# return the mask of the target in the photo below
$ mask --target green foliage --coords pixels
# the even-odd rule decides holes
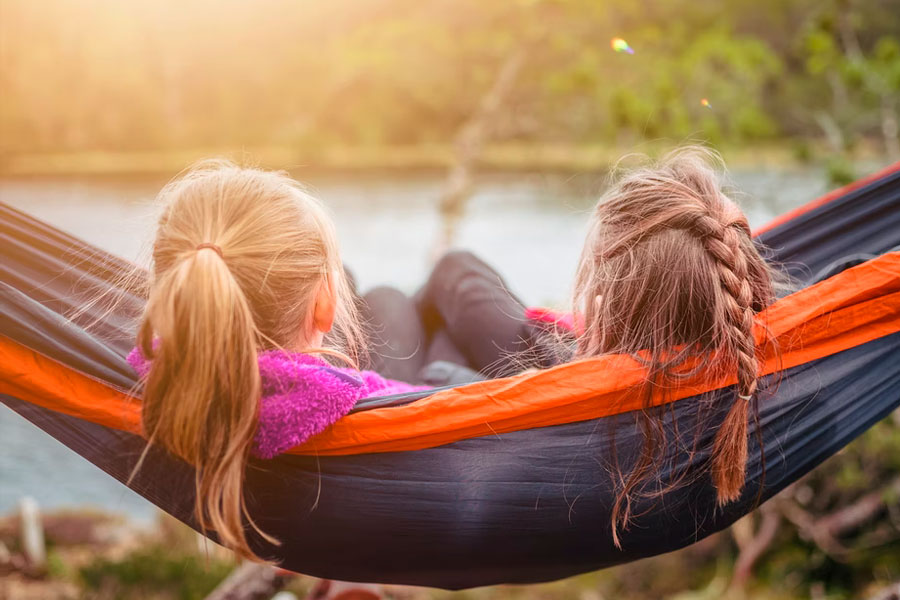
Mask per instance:
[[[99,559],[80,569],[79,576],[88,598],[95,597],[122,599],[145,597],[169,598],[181,600],[202,600],[224,579],[234,566],[232,562],[223,562],[191,553],[173,552],[168,546],[152,545],[138,550],[120,560]]]
[[[843,156],[839,155],[829,159],[826,164],[826,175],[829,185],[833,187],[843,186],[853,182],[857,178],[852,163]]]
[[[30,152],[151,150],[295,145],[312,157],[324,146],[452,143],[461,125],[477,108],[505,59],[521,49],[527,57],[493,134],[503,139],[537,143],[640,143],[645,140],[693,138],[734,145],[783,136],[810,139],[826,134],[846,149],[856,138],[882,135],[882,116],[894,110],[900,91],[900,11],[895,0],[861,4],[847,0],[738,0],[726,4],[657,0],[648,5],[618,0],[521,0],[509,3],[468,0],[333,0],[324,3],[265,0],[258,3],[160,0],[152,3],[125,3],[114,0],[0,0],[0,61],[4,99],[0,106],[0,156]],[[623,36],[636,51],[633,55],[612,52],[609,39]]]
[[[47,554],[47,573],[50,578],[57,579],[68,578],[70,570],[61,556],[55,549],[50,549]]]
[[[798,162],[806,164],[812,162],[814,156],[812,147],[808,140],[800,139],[798,140],[793,140],[792,145],[792,152],[794,157]]]
[[[845,0],[826,0],[815,17],[806,23],[801,39],[806,72],[811,78],[803,88],[808,90],[807,109],[813,121],[819,125],[834,150],[841,153],[851,148],[859,137],[882,135],[887,155],[894,159],[900,158],[900,141],[897,134],[898,102],[900,98],[900,44],[898,40],[896,23],[885,31],[883,22],[877,20],[884,16],[877,9],[863,12],[863,8]],[[829,166],[829,170],[843,176],[842,169]],[[895,18],[900,7],[893,2]]]

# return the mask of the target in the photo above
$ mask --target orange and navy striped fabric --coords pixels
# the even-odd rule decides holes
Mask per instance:
[[[561,365],[541,372],[476,383],[437,392],[426,398],[404,406],[388,407],[351,414],[308,443],[290,451],[296,454],[337,455],[416,450],[481,436],[593,419],[639,409],[641,400],[630,390],[643,379],[644,371],[633,359],[623,356],[604,356]],[[807,363],[900,331],[900,252],[892,252],[867,262],[778,301],[761,316],[777,343],[778,351],[769,350],[764,365],[765,374]],[[0,392],[51,409],[112,428],[133,432],[140,432],[140,400],[3,337],[0,341]],[[733,377],[717,380],[696,379],[679,386],[667,399],[673,401],[734,384]]]

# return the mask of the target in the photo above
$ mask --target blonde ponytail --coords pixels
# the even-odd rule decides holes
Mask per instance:
[[[261,386],[257,357],[259,350],[271,348],[306,350],[303,342],[310,334],[313,301],[326,273],[334,281],[336,312],[336,338],[343,340],[343,347],[323,349],[325,354],[356,357],[362,341],[357,316],[341,267],[332,225],[321,206],[285,175],[241,168],[223,161],[203,163],[161,191],[165,207],[154,243],[151,288],[137,341],[152,366],[143,387],[142,419],[146,437],[196,468],[196,518],[201,528],[216,532],[219,542],[244,557],[254,557],[245,529],[248,525],[271,544],[278,541],[258,529],[246,510],[243,493],[244,475],[257,427]]]
[[[241,493],[244,471],[256,428],[260,382],[257,364],[257,337],[252,314],[242,291],[230,273],[224,260],[211,251],[203,249],[188,253],[155,285],[148,302],[145,319],[139,334],[139,343],[145,355],[153,359],[153,366],[145,384],[142,418],[146,435],[197,468],[196,478],[198,497],[196,516],[201,527],[216,531],[222,544],[245,556],[251,556],[243,526]]]

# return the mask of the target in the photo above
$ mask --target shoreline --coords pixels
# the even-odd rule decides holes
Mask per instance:
[[[202,158],[221,157],[270,169],[282,169],[295,173],[374,174],[399,172],[431,174],[445,172],[454,162],[453,146],[440,144],[369,147],[331,147],[314,151],[283,146],[230,148],[215,147],[169,150],[98,151],[20,153],[0,155],[0,177],[13,178],[88,176],[97,177],[170,176]],[[646,142],[634,146],[546,144],[493,144],[486,146],[475,166],[479,171],[489,173],[541,173],[578,174],[605,173],[621,158],[630,154],[658,155],[674,145],[662,142]],[[784,170],[820,167],[829,154],[822,149],[807,145],[808,155],[802,155],[794,144],[786,141],[779,144],[719,148],[729,168],[756,167]],[[883,162],[887,160],[872,147],[860,150],[852,160]]]

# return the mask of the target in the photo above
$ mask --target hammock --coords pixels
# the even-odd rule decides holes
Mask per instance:
[[[762,229],[758,238],[803,282],[852,254],[862,262],[781,299],[767,311],[767,324],[781,347],[780,361],[770,353],[764,368],[779,379],[759,401],[762,449],[751,426],[747,489],[739,501],[717,509],[715,491],[703,470],[709,453],[683,454],[661,467],[660,482],[668,482],[676,472],[702,473],[656,500],[640,500],[635,521],[622,535],[622,549],[613,546],[609,529],[614,487],[607,467],[613,437],[623,465],[634,456],[643,438],[628,413],[640,407],[629,387],[642,379],[641,367],[625,356],[608,356],[562,365],[543,372],[420,393],[364,400],[350,414],[320,436],[271,461],[251,461],[245,487],[249,510],[263,530],[282,541],[278,548],[253,538],[254,549],[291,570],[331,579],[422,585],[455,589],[508,582],[523,583],[553,580],[680,549],[726,527],[821,463],[900,405],[900,252],[889,250],[900,244],[900,163],[818,200]],[[123,358],[134,340],[132,326],[144,299],[125,290],[112,312],[86,302],[99,291],[115,289],[129,264],[5,205],[0,205],[0,240],[4,254],[0,270],[0,401],[124,484],[146,444],[139,434],[139,400],[128,396],[136,378]],[[168,513],[194,527],[193,468],[155,448],[129,486]],[[731,398],[733,379],[688,381],[674,390],[666,427],[690,432],[698,403],[688,398],[708,392]],[[728,402],[720,402],[713,418],[723,418]],[[700,439],[709,446],[713,428]]]

